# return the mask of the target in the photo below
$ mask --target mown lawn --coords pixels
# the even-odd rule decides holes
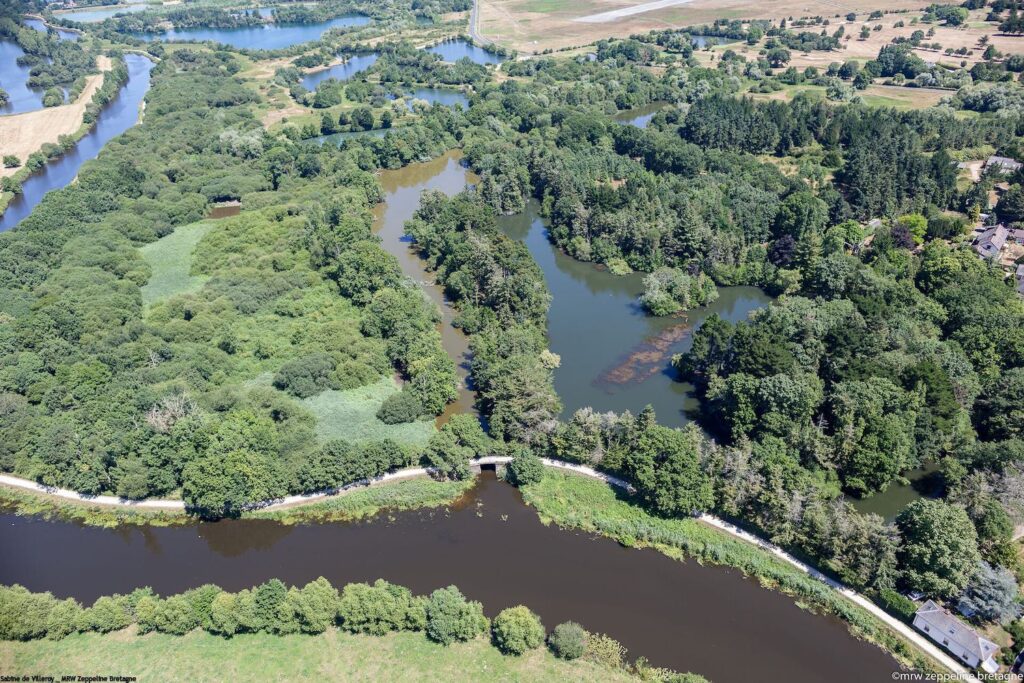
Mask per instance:
[[[168,298],[174,295],[198,290],[207,278],[203,276],[190,274],[195,247],[213,226],[213,221],[202,221],[178,227],[174,232],[154,242],[143,246],[140,250],[145,260],[151,267],[153,273],[141,290],[144,305],[148,307],[154,303]]]
[[[44,675],[59,678],[64,675],[112,675],[135,676],[140,683],[176,681],[200,682],[247,681],[386,681],[390,683],[440,681],[606,681],[611,682],[633,680],[624,672],[609,670],[585,661],[565,662],[540,649],[521,657],[504,656],[484,639],[446,647],[431,642],[421,633],[397,633],[382,637],[354,635],[332,630],[319,636],[248,634],[226,639],[197,631],[181,637],[154,633],[138,637],[132,629],[107,635],[78,634],[61,641],[0,642],[0,671],[5,675]]]
[[[435,431],[433,420],[423,420],[407,423],[388,425],[376,418],[376,414],[382,402],[389,396],[400,391],[393,377],[383,377],[375,383],[343,391],[329,390],[301,401],[316,417],[316,435],[321,440],[343,439],[352,443],[381,440],[387,438],[404,445],[417,446],[425,445]]]

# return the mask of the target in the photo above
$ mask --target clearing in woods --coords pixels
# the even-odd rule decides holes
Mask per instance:
[[[829,17],[855,12],[860,15],[879,8],[890,12],[901,9],[919,10],[923,4],[918,0],[716,0],[650,0],[644,3],[633,0],[479,0],[479,30],[484,38],[525,53],[539,52],[548,48],[556,49],[589,44],[606,37],[622,37],[651,30],[710,23],[719,18],[734,19],[761,18],[765,19],[819,15]]]

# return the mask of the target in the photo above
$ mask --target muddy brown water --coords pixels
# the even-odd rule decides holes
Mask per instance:
[[[323,575],[337,585],[380,578],[406,586],[420,595],[454,583],[470,598],[481,601],[490,617],[509,605],[525,604],[538,613],[548,629],[565,620],[579,621],[590,631],[607,633],[627,646],[630,657],[646,656],[654,665],[701,673],[717,683],[760,681],[829,681],[833,683],[889,680],[898,664],[877,647],[853,638],[840,621],[801,610],[789,597],[764,589],[735,570],[676,561],[652,550],[627,549],[608,539],[542,524],[534,510],[523,504],[519,491],[485,471],[472,490],[451,508],[401,512],[357,522],[289,526],[270,521],[234,520],[164,528],[131,526],[106,529],[0,513],[0,582],[84,600],[149,585],[160,594],[170,594],[210,582],[235,591],[277,577],[289,584],[302,584]]]
[[[444,348],[456,363],[459,380],[459,394],[438,419],[438,424],[443,424],[452,414],[475,413],[474,398],[469,379],[469,341],[467,336],[452,324],[456,313],[445,298],[443,288],[436,283],[434,274],[428,271],[416,252],[412,240],[405,233],[405,224],[419,208],[422,192],[435,189],[451,197],[466,188],[467,183],[475,183],[479,179],[461,164],[460,151],[452,151],[431,161],[411,164],[400,169],[383,171],[379,177],[384,193],[384,201],[375,208],[373,230],[381,239],[383,248],[396,257],[404,274],[421,285],[429,297],[438,307],[441,313],[440,331]]]

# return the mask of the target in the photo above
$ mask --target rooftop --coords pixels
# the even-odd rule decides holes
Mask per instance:
[[[928,599],[916,612],[916,617],[930,627],[929,635],[938,642],[946,641],[957,646],[957,649],[968,652],[977,657],[980,662],[984,662],[998,652],[999,648],[996,644],[982,637],[972,628],[933,601]]]

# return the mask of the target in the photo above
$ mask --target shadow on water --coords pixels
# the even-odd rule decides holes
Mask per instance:
[[[836,683],[887,680],[898,665],[877,647],[854,639],[839,621],[802,611],[790,598],[764,589],[735,570],[676,561],[655,551],[628,549],[608,539],[544,525],[515,489],[486,471],[458,504],[447,508],[389,513],[365,521],[288,526],[268,521],[236,520],[171,527],[102,529],[9,514],[0,514],[0,581],[92,602],[97,596],[148,585],[165,595],[210,582],[238,591],[276,576],[289,584],[302,584],[323,575],[337,585],[380,578],[404,585],[421,595],[452,583],[483,604],[490,617],[509,605],[525,604],[538,612],[548,628],[570,619],[622,641],[633,657],[645,656],[656,665],[699,672],[717,683],[760,681],[831,681]]]
[[[498,227],[515,240],[523,240],[543,272],[552,297],[548,328],[550,350],[561,357],[561,365],[554,372],[555,387],[563,402],[565,417],[580,408],[591,407],[598,411],[637,412],[652,404],[662,424],[677,427],[685,425],[699,406],[691,385],[678,382],[671,368],[671,356],[690,349],[694,332],[711,313],[733,322],[745,319],[752,312],[767,305],[772,299],[754,287],[722,287],[719,298],[709,306],[690,311],[683,317],[649,317],[637,301],[643,290],[643,273],[616,276],[605,269],[569,257],[550,242],[536,201],[530,200],[524,213],[500,218]]]

